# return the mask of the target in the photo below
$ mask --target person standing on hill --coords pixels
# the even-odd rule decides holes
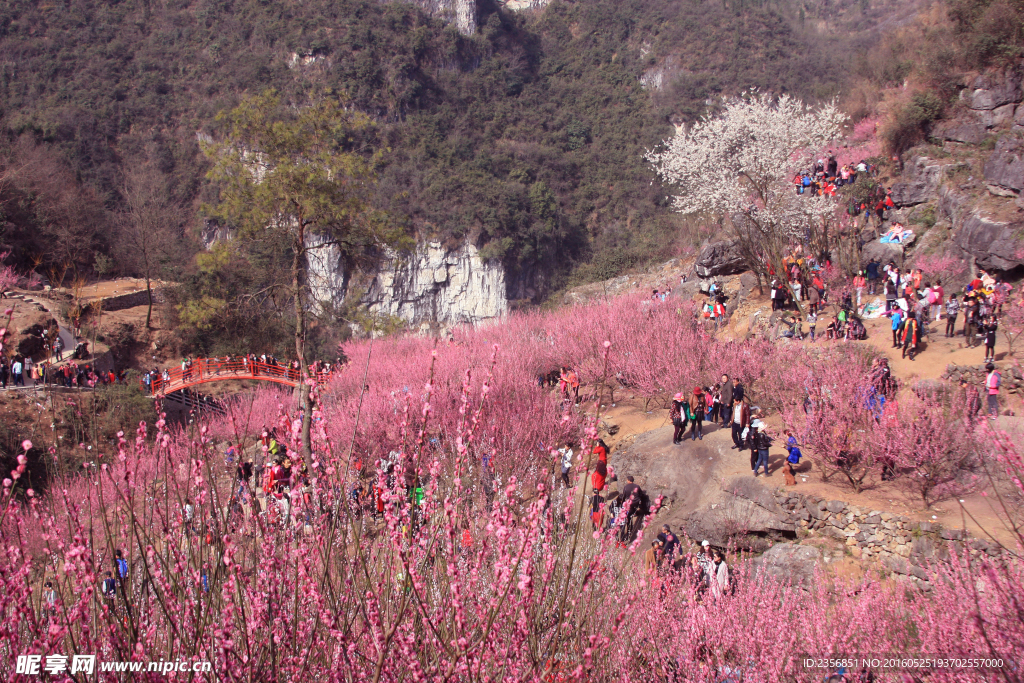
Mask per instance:
[[[672,404],[669,410],[669,416],[674,428],[673,441],[673,445],[678,445],[681,441],[687,425],[684,419],[684,404],[685,398],[681,391],[673,397]]]
[[[988,373],[986,379],[987,397],[989,416],[989,420],[996,420],[998,416],[999,406],[999,391],[1001,384],[1001,375],[993,363],[989,362],[986,366]]]
[[[979,310],[980,306],[976,296],[973,296],[964,302],[965,309],[964,330],[965,343],[968,348],[972,348],[977,344],[976,331],[979,320]]]
[[[903,344],[902,351],[902,358],[906,358],[909,349],[910,360],[914,361],[916,353],[918,338],[918,322],[915,315],[910,315],[905,323],[902,335],[902,340]]]
[[[625,548],[632,537],[632,532],[641,511],[641,500],[644,496],[644,491],[635,483],[633,475],[628,475],[627,483],[623,488],[620,498],[623,508],[625,518],[621,524],[617,541],[617,547]]]
[[[725,561],[724,555],[721,550],[716,550],[713,557],[715,572],[713,587],[713,593],[720,596],[728,594],[730,587],[730,580],[728,566]]]
[[[946,311],[946,326],[945,337],[950,338],[955,337],[956,331],[955,326],[958,313],[960,309],[960,304],[956,293],[952,293],[945,305]]]
[[[868,293],[872,295],[876,294],[876,284],[879,277],[879,263],[876,258],[872,258],[866,266]]]
[[[699,387],[695,387],[690,404],[685,404],[690,411],[689,418],[692,422],[691,435],[691,440],[703,439],[703,421],[707,411],[706,399],[703,390]]]
[[[758,456],[754,469],[754,476],[758,476],[759,470],[763,467],[765,476],[770,477],[769,466],[769,451],[771,443],[771,439],[765,430],[765,426],[760,419],[752,421],[752,427],[756,425],[756,431],[753,437],[753,444],[756,448]]]
[[[936,280],[935,284],[931,289],[931,296],[929,300],[931,307],[931,312],[935,322],[940,320],[942,308],[944,301],[944,289],[942,286],[941,280]]]
[[[720,412],[722,413],[722,427],[727,427],[732,415],[733,403],[733,391],[734,387],[729,375],[723,374],[721,380],[721,387],[722,407]]]
[[[998,327],[998,321],[993,314],[983,325],[983,331],[985,343],[985,362],[993,362],[996,360],[994,351]]]
[[[712,401],[709,414],[709,421],[716,424],[721,420],[722,396],[720,383],[714,385],[712,395]]]
[[[737,380],[733,387],[733,403],[743,400],[745,393],[745,389],[741,380]]]
[[[802,454],[798,446],[796,438],[788,428],[784,433],[787,437],[787,441],[785,447],[788,453],[787,458],[783,465],[783,470],[786,485],[791,486],[796,485],[795,473],[795,469],[801,459]]]
[[[561,478],[566,489],[571,487],[569,474],[573,466],[573,459],[574,455],[571,442],[566,442],[564,446],[558,450],[560,460]]]
[[[886,280],[884,286],[884,294],[886,301],[886,308],[887,314],[891,315],[891,312],[896,309],[897,289],[896,285],[890,280]]]
[[[967,379],[962,377],[960,380],[960,386],[963,392],[963,398],[965,410],[965,416],[969,427],[974,427],[977,422],[981,407],[980,395],[978,389],[974,386],[968,383]]]
[[[899,333],[903,319],[903,311],[896,307],[891,316],[892,342],[892,348],[899,348]]]
[[[742,398],[734,403],[732,414],[732,439],[734,444],[733,449],[742,450],[743,446],[742,434],[744,429],[748,426],[750,419],[750,409],[745,398]]]
[[[862,271],[858,271],[858,274],[853,279],[853,284],[856,294],[856,304],[859,311],[862,304],[862,298],[866,285],[866,280]]]

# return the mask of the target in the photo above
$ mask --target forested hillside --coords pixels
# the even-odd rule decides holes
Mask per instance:
[[[360,0],[292,2],[241,0],[214,2],[50,2],[14,0],[0,9],[0,118],[8,183],[2,188],[7,225],[3,239],[24,263],[34,255],[49,264],[71,262],[78,271],[96,267],[95,257],[116,247],[116,214],[124,208],[130,169],[151,168],[143,189],[164,196],[177,242],[197,232],[202,199],[209,198],[199,135],[217,135],[216,113],[234,105],[241,94],[273,87],[298,104],[309,91],[330,91],[373,116],[377,123],[375,146],[388,148],[376,201],[407,234],[473,241],[520,276],[518,297],[575,280],[605,277],[662,252],[675,236],[678,221],[664,207],[663,193],[642,159],[643,152],[672,132],[671,124],[701,115],[715,97],[755,86],[817,99],[838,93],[844,74],[831,55],[778,4],[679,3],[654,0],[555,2],[539,13],[516,14],[482,3],[479,33],[466,38],[413,6]],[[640,78],[669,55],[676,67],[659,89],[643,89]],[[189,262],[178,251],[164,262],[178,272]],[[101,271],[129,264],[100,260]]]

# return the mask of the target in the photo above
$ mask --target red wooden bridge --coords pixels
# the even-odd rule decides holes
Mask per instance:
[[[232,380],[250,380],[267,381],[294,387],[298,386],[301,376],[300,370],[293,367],[240,358],[201,358],[192,360],[191,365],[164,370],[161,375],[152,375],[152,383],[148,388],[143,378],[141,382],[142,388],[154,397],[161,398],[172,392],[205,383]],[[318,372],[316,381],[319,386],[330,380],[330,373]]]

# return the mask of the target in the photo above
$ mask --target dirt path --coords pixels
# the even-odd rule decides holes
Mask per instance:
[[[833,476],[827,482],[809,458],[805,458],[799,470],[797,491],[846,502],[861,507],[904,515],[915,520],[937,522],[949,528],[965,528],[975,535],[1011,542],[1012,536],[1000,520],[1004,517],[994,496],[979,493],[957,500],[946,501],[925,510],[918,500],[892,483],[877,479],[869,480],[867,487],[858,494]],[[891,368],[905,385],[914,379],[939,379],[949,363],[974,366],[983,362],[983,347],[967,348],[962,336],[951,339],[944,338],[945,321],[930,324],[932,332],[914,361],[901,358],[900,350],[891,348],[891,328],[887,318],[867,321],[869,343],[890,359]],[[605,439],[615,451],[628,448],[644,435],[655,430],[663,432],[671,439],[671,427],[667,409],[654,400],[645,407],[645,401],[623,391],[616,404],[604,407],[604,423],[618,426],[617,434]],[[740,452],[732,449],[730,431],[705,424],[703,447],[716,449],[722,456],[715,464],[714,478],[723,478],[736,475],[752,476],[748,450]],[[1016,416],[1003,416],[994,424],[1012,433],[1024,433],[1024,412],[1019,395],[1009,395],[1009,406]],[[770,487],[784,486],[780,470],[786,453],[778,443],[770,449],[770,478],[760,480]],[[1005,342],[1001,338],[995,352],[998,363],[1017,361],[1006,352]],[[784,426],[779,415],[769,415],[766,420],[770,428],[779,433]],[[678,448],[687,450],[692,442],[688,441]],[[819,338],[818,344],[832,343]]]

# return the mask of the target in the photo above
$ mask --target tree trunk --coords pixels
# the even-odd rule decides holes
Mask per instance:
[[[146,328],[147,330],[151,329],[151,320],[153,305],[153,298],[150,279],[147,270],[146,280],[146,284],[148,299],[148,304],[146,322]]]
[[[300,367],[300,381],[298,395],[298,408],[302,413],[301,441],[303,462],[312,472],[311,418],[312,406],[309,387],[305,381],[308,371],[305,353],[305,310],[303,292],[303,262],[305,251],[304,229],[300,216],[298,235],[295,242],[292,267],[293,297],[296,318],[295,337],[295,348]]]

